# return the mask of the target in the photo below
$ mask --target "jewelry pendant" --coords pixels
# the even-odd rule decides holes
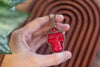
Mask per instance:
[[[49,17],[50,19],[53,24],[53,26],[47,33],[47,38],[48,38],[47,42],[53,52],[59,52],[63,51],[64,47],[64,40],[65,36],[63,32],[64,31],[59,28],[55,26],[55,16],[52,18],[51,19],[49,15]]]

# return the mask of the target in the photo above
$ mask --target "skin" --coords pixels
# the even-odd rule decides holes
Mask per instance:
[[[35,19],[35,20],[32,21],[28,24],[22,28],[19,29],[13,32],[10,39],[10,42],[9,42],[12,53],[12,55],[5,55],[4,61],[3,62],[1,66],[2,67],[47,67],[49,66],[61,64],[61,63],[67,61],[65,60],[69,60],[72,56],[71,52],[67,51],[63,51],[63,52],[56,53],[45,55],[37,54],[36,52],[39,47],[43,44],[46,43],[47,38],[45,37],[47,37],[46,34],[48,30],[52,27],[52,23],[49,22],[49,17],[47,16],[43,16],[45,17],[40,17]],[[61,22],[63,21],[64,17],[63,15],[56,15],[56,26],[62,29],[63,31],[64,29],[64,32],[68,31],[70,28],[71,27],[67,24],[62,24]],[[51,14],[50,17],[52,17],[55,15]]]

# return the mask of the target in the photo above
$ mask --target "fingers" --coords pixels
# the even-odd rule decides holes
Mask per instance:
[[[65,52],[50,54],[52,55],[41,55],[39,56],[40,58],[38,59],[43,61],[39,62],[43,65],[48,66],[57,65],[64,62],[72,57],[72,56],[71,52],[67,51],[63,51]]]
[[[34,46],[35,47],[35,51],[42,45],[45,43],[46,43],[47,39],[45,35],[44,37],[42,37],[39,41],[38,40]]]
[[[28,43],[30,48],[32,49],[32,52],[35,52],[40,46],[46,42],[46,36],[45,36],[41,38],[41,36],[39,36],[35,38],[35,41],[34,39],[32,40]]]
[[[43,37],[42,36],[41,34],[45,33],[45,35],[47,34],[45,32],[47,32],[51,26],[49,27],[49,26],[45,27],[42,30],[41,29],[38,32],[34,33],[34,36],[41,36],[42,37],[41,39],[38,38],[38,40],[37,40],[37,37],[36,37],[36,40],[33,40],[30,45],[32,45],[35,42],[36,42],[35,45],[32,46],[35,46],[33,47],[36,51],[42,44],[45,43],[47,38],[46,38],[46,36]],[[70,27],[68,24],[61,24],[61,23],[57,23],[57,25],[59,28],[63,29],[64,31],[68,31]],[[37,41],[36,40],[37,40]],[[35,48],[34,47],[35,47]]]
[[[70,25],[68,24],[57,23],[56,26],[57,24],[57,28],[58,27],[65,31],[65,32],[69,30],[70,29]]]
[[[46,34],[48,30],[53,26],[51,24],[50,26],[46,26],[40,29],[36,32],[35,31],[34,36],[36,36],[44,33],[45,34]],[[70,29],[70,25],[68,24],[56,23],[56,26],[61,29],[65,31],[64,32],[68,31]]]
[[[34,36],[39,36],[37,35],[42,36],[41,34],[45,33],[46,36],[46,32],[50,29],[51,26],[47,26],[43,28],[38,31],[39,32],[34,33]],[[37,42],[34,46],[35,48],[36,51],[43,43],[45,43],[47,38],[45,37],[47,36],[44,37],[38,41]],[[70,28],[69,24],[67,24],[57,23],[57,26],[63,30],[66,31],[68,31]],[[34,42],[33,40],[32,42]],[[65,32],[64,31],[64,33],[65,33]]]
[[[39,29],[42,25],[49,22],[49,17],[47,16],[43,16],[45,17],[41,17],[34,20],[28,24],[24,27],[25,31],[32,33]],[[63,15],[56,15],[56,21],[59,22],[63,21],[64,17]],[[49,16],[53,17],[55,15],[52,14]]]
[[[40,36],[36,37],[33,39],[27,42],[29,47],[33,50],[30,51],[35,52],[37,47],[36,41],[37,43],[41,38],[43,36]]]

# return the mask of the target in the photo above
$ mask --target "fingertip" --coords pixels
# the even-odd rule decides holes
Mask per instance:
[[[70,25],[69,24],[65,24],[67,28],[68,31],[70,29]]]
[[[72,53],[69,51],[65,51],[64,54],[67,58],[64,58],[68,60],[69,59],[72,57]]]
[[[65,51],[61,52],[63,53],[63,59],[67,60],[71,58],[72,57],[72,53],[69,51]]]
[[[59,22],[63,21],[64,20],[64,16],[62,15],[57,15],[56,17],[56,21]]]
[[[57,63],[59,64],[64,62],[68,60],[72,57],[72,53],[68,51],[63,51],[65,52],[58,53],[57,58]]]
[[[68,24],[56,23],[56,26],[60,28],[66,32],[67,31],[70,29],[70,25]]]
[[[57,14],[55,19],[56,19],[57,22],[62,22],[64,20],[64,16],[59,14]],[[54,14],[50,14],[50,17],[54,17],[55,15]]]

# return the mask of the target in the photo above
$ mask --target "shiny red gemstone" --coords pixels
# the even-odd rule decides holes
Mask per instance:
[[[59,31],[58,29],[54,27],[54,28],[51,29],[50,32],[54,32]]]
[[[63,50],[63,45],[64,37],[62,32],[59,32],[59,29],[58,29],[54,27],[54,28],[51,29],[48,35],[48,43],[49,43],[51,47],[54,52],[59,52]]]

